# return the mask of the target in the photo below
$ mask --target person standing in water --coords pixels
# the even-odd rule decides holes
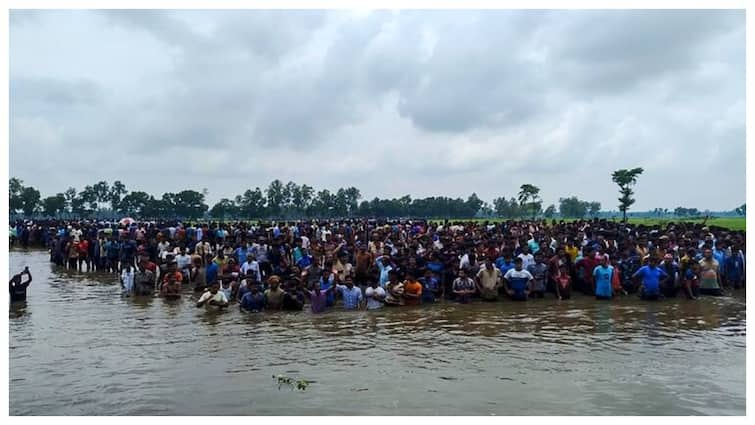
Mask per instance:
[[[32,281],[32,276],[27,265],[22,272],[15,275],[10,279],[9,284],[10,299],[11,303],[26,301],[27,297],[27,289]],[[27,281],[22,282],[22,278],[25,273],[28,277]]]
[[[594,278],[593,281],[593,291],[597,300],[610,300],[612,297],[612,285],[614,270],[613,266],[610,265],[610,258],[605,254],[601,259],[601,264],[595,268],[592,272]]]

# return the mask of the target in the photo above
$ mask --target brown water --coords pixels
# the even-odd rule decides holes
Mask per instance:
[[[459,305],[451,303],[360,312],[242,314],[236,308],[219,314],[195,308],[189,298],[173,303],[158,299],[136,300],[120,298],[115,277],[66,272],[49,264],[45,252],[10,252],[10,271],[17,272],[28,264],[34,275],[27,304],[10,309],[10,414],[15,415],[441,415],[699,415],[745,415],[745,293],[727,297],[645,303],[633,298],[602,302],[583,297],[559,303],[552,298],[530,302]],[[274,373],[315,381],[304,391],[294,391],[272,380]]]

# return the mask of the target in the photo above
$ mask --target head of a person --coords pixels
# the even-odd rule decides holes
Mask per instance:
[[[347,275],[344,279],[344,284],[350,289],[354,287],[354,285],[353,278],[349,275]]]
[[[269,284],[271,289],[273,290],[277,290],[280,283],[280,278],[276,275],[272,275],[268,280],[268,284]]]
[[[219,291],[220,287],[220,283],[216,280],[212,282],[209,289],[212,294],[216,294]]]
[[[392,283],[397,283],[399,280],[399,275],[397,271],[393,270],[391,270],[388,275],[389,281]]]
[[[514,260],[515,269],[518,271],[521,271],[523,266],[523,261],[520,257],[516,257]]]
[[[713,257],[712,256],[713,253],[711,248],[707,247],[704,251],[704,255],[703,253],[705,259],[709,260]]]
[[[648,265],[651,267],[655,267],[658,265],[658,261],[657,257],[653,256],[650,256],[648,259]]]
[[[609,255],[606,254],[602,256],[602,258],[601,265],[604,267],[608,267],[610,264],[610,259]]]

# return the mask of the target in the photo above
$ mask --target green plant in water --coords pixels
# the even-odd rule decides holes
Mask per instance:
[[[311,382],[303,379],[296,380],[290,377],[283,375],[273,375],[272,378],[278,381],[279,389],[284,385],[289,385],[293,389],[302,390],[300,391],[305,391]]]

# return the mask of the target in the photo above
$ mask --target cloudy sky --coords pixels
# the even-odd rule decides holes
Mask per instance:
[[[638,184],[636,210],[680,206],[730,210],[745,201],[745,12],[734,11],[416,11],[359,13],[330,11],[10,11],[10,174],[40,189],[44,196],[103,180],[122,180],[129,189],[153,193],[208,188],[210,204],[278,178],[330,189],[352,185],[361,189],[364,198],[402,196],[465,196],[474,191],[484,200],[514,196],[523,182],[538,185],[546,205],[568,195],[601,202],[605,209],[615,209],[617,193],[609,175],[614,169],[641,166],[646,169]]]

